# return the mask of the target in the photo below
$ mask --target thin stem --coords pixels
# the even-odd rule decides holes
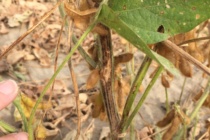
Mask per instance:
[[[131,80],[130,79],[130,84],[132,84],[134,79],[134,60],[132,57],[132,60],[126,64],[127,71],[130,76]],[[135,124],[132,120],[130,127],[130,140],[135,140]],[[127,51],[128,52],[133,53],[133,49],[130,44],[131,43],[127,43],[126,47]],[[132,109],[133,111],[133,107],[132,105]]]
[[[80,135],[81,129],[81,119],[80,106],[79,95],[79,91],[77,82],[75,73],[72,67],[72,64],[71,59],[69,59],[68,64],[70,72],[72,79],[72,81],[74,89],[76,103],[77,115],[78,120],[77,121],[77,133],[75,139],[76,140],[78,140]]]
[[[202,105],[207,98],[210,94],[210,77],[208,81],[208,82],[203,94],[199,100],[194,110],[193,111],[190,116],[190,118],[192,121],[197,114]]]
[[[20,103],[21,101],[20,102],[21,98],[18,94],[18,98],[17,96],[16,98],[13,102],[13,103],[19,112],[21,116],[23,123],[23,128],[26,133],[28,130],[28,123],[25,115],[22,108]]]
[[[210,36],[208,36],[206,37],[195,38],[193,39],[187,40],[178,44],[178,46],[180,46],[184,44],[187,44],[193,42],[204,40],[210,39]]]
[[[140,108],[144,102],[150,91],[153,86],[161,73],[163,69],[163,68],[164,67],[160,66],[154,76],[150,82],[141,98],[131,114],[128,118],[125,123],[125,128],[124,126],[123,130],[126,130],[129,126],[131,122],[135,116],[138,112]]]
[[[150,65],[152,60],[146,56],[141,65],[141,67],[140,67],[135,79],[130,90],[130,92],[128,98],[127,98],[123,113],[119,128],[119,132],[123,132],[124,130],[125,124],[125,120],[127,120],[132,106],[134,102],[134,100],[137,94],[139,88],[143,80]]]
[[[166,40],[162,42],[163,44],[167,46],[167,47],[171,49],[177,53],[182,57],[190,62],[202,70],[207,74],[210,75],[210,69],[199,61],[186,52],[178,46],[172,42],[168,40]]]
[[[82,47],[83,46],[79,46],[78,49],[78,50],[87,63],[89,64],[94,68],[96,68],[97,64],[96,63],[85,51]],[[73,35],[72,34],[72,39],[75,44],[77,42],[77,38]]]
[[[91,30],[93,29],[96,24],[96,22],[95,22],[88,27],[88,28],[83,34],[80,39],[72,49],[70,53],[65,57],[63,61],[60,65],[56,71],[50,79],[49,81],[40,95],[40,96],[37,101],[31,112],[30,118],[29,119],[28,128],[29,140],[33,140],[34,138],[33,134],[33,130],[32,123],[34,119],[36,110],[39,104],[42,100],[43,97],[51,85],[58,74],[64,66],[68,61],[79,46],[86,37]]]
[[[184,91],[184,88],[186,84],[187,77],[185,77],[184,80],[182,87],[181,92],[178,103],[180,104],[181,103],[181,99]]]
[[[165,93],[166,99],[165,103],[166,109],[166,113],[170,112],[169,111],[169,104],[168,95],[168,91],[166,87],[165,89]]]

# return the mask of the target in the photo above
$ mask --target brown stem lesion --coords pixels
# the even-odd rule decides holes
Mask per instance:
[[[116,103],[114,98],[113,89],[114,70],[113,55],[112,47],[111,42],[111,36],[110,29],[105,26],[103,26],[103,29],[107,31],[107,34],[105,35],[99,35],[100,42],[101,46],[101,57],[99,54],[100,60],[100,73],[99,71],[100,77],[101,91],[108,118],[110,125],[111,135],[112,139],[118,139],[117,130],[120,120],[116,106]]]

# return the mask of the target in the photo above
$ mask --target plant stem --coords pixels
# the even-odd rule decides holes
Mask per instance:
[[[134,79],[134,60],[132,57],[132,60],[126,64],[127,71],[130,76],[130,80],[131,78],[130,83],[131,84],[132,84]],[[132,121],[130,127],[130,140],[135,140],[135,125],[134,121]],[[127,52],[134,53],[133,50],[133,49],[130,44],[131,43],[127,43],[126,48]],[[133,105],[131,109],[133,110]]]
[[[28,124],[28,128],[29,140],[33,140],[34,139],[33,132],[32,122],[33,122],[35,116],[36,110],[39,104],[42,100],[43,97],[51,85],[58,74],[61,70],[71,57],[72,55],[76,50],[82,42],[86,37],[91,30],[93,29],[96,24],[96,22],[93,22],[95,23],[91,24],[83,34],[80,39],[75,45],[72,49],[70,53],[65,57],[63,61],[60,65],[56,71],[50,79],[49,81],[40,95],[40,97],[38,98],[36,103],[31,112],[31,113]]]
[[[89,64],[94,68],[96,68],[97,64],[96,63],[85,51],[80,45],[78,48],[78,50],[87,63]],[[72,34],[72,39],[75,44],[77,42],[77,38],[73,35]]]
[[[111,138],[114,139],[118,139],[118,135],[116,132],[120,120],[116,106],[116,103],[114,97],[113,91],[114,75],[113,53],[111,42],[111,36],[110,29],[105,26],[103,26],[103,29],[107,31],[108,34],[104,35],[100,35],[99,37],[101,45],[101,52],[102,56],[98,56],[100,57],[99,61],[100,65],[100,72],[99,70],[100,77],[101,91],[103,99],[104,104],[108,118],[110,126],[111,134]]]
[[[22,108],[20,102],[21,102],[21,98],[19,94],[17,98],[16,96],[16,98],[13,102],[13,103],[19,112],[21,116],[23,123],[23,128],[26,133],[28,130],[28,123]]]
[[[136,106],[131,114],[126,121],[123,130],[126,130],[129,126],[131,122],[135,116],[138,112],[140,108],[144,102],[150,91],[153,86],[161,73],[163,69],[162,65],[161,67],[160,65],[157,71],[147,87],[144,93]]]
[[[194,118],[197,114],[202,105],[207,98],[210,94],[210,79],[209,77],[208,82],[203,94],[199,100],[195,108],[191,114],[190,117],[191,120],[195,119]]]
[[[181,102],[182,94],[183,96],[184,88],[186,83],[187,77],[185,77],[184,80],[182,87],[181,92],[178,103],[180,104]]]
[[[168,95],[168,91],[166,87],[165,89],[165,93],[166,99],[165,103],[166,109],[166,113],[170,112],[169,111],[169,104]]]
[[[143,80],[150,65],[152,60],[146,56],[142,63],[140,68],[139,69],[135,79],[134,80],[134,81],[130,90],[130,92],[126,101],[126,102],[123,113],[119,128],[118,130],[120,133],[125,131],[124,126],[125,128],[125,122],[128,118],[131,108],[134,102],[135,97],[136,97],[138,90]]]

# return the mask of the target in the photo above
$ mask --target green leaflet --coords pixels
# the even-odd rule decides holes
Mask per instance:
[[[113,11],[116,16],[123,22],[134,32],[147,44],[156,43],[164,40],[173,35],[186,32],[192,29],[199,24],[204,21],[210,18],[210,0],[109,0],[108,4]],[[158,33],[157,30],[161,25],[165,28],[164,33]]]
[[[113,29],[120,35],[126,39],[130,42],[136,47],[140,50],[142,51],[154,60],[155,60],[167,69],[172,73],[176,75],[179,73],[177,69],[175,68],[173,64],[168,61],[168,60],[161,56],[151,50],[150,49],[144,41],[123,22],[119,19],[109,7],[105,5],[102,5],[102,7],[98,16],[98,21]]]

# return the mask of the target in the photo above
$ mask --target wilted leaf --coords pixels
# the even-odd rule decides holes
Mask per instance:
[[[51,63],[50,57],[48,53],[45,49],[38,47],[37,47],[33,49],[33,52],[35,56],[39,59],[40,63],[41,66],[48,67],[52,64]]]
[[[12,52],[8,54],[7,58],[7,62],[12,65],[16,63],[22,59],[22,57],[23,59],[25,55],[25,51],[19,51],[16,50],[12,51]]]
[[[0,22],[0,34],[7,34],[9,32],[7,28],[5,26],[3,22]]]

